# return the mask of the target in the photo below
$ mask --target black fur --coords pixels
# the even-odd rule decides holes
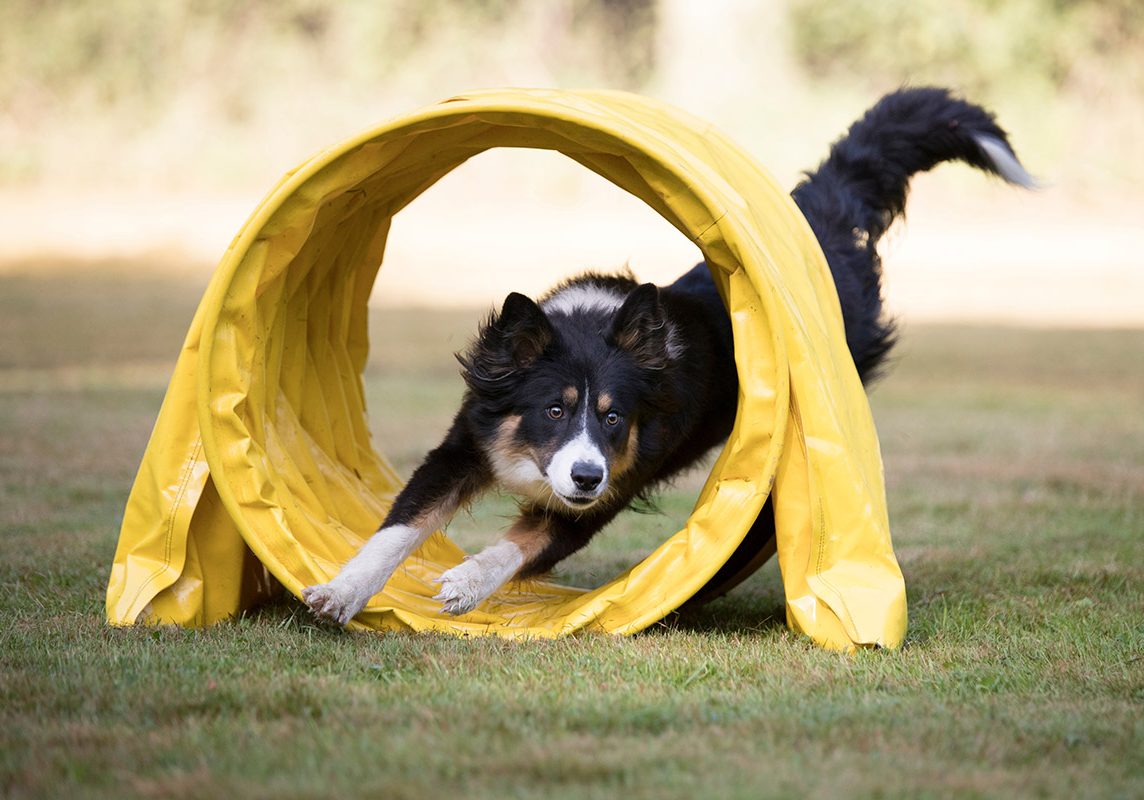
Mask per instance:
[[[637,283],[630,274],[608,276],[589,273],[560,285],[538,303],[516,293],[509,295],[500,312],[490,316],[469,348],[458,356],[468,392],[444,442],[429,454],[395,502],[384,527],[425,519],[434,508],[455,508],[498,481],[513,492],[524,485],[516,529],[536,532],[536,539],[517,575],[542,573],[582,546],[620,511],[701,458],[728,436],[736,415],[738,390],[729,318],[705,265],[701,263],[666,288]],[[894,325],[883,313],[877,242],[904,208],[910,176],[944,161],[959,160],[1017,183],[1030,183],[991,114],[940,89],[905,89],[884,97],[836,143],[826,160],[791,193],[825,252],[839,295],[848,346],[862,380],[875,377],[894,341]],[[606,460],[610,474],[599,497],[575,490],[560,492],[546,473],[547,485],[530,477],[535,466],[566,443],[589,442]],[[712,595],[728,588],[774,537],[773,515],[768,504],[738,550],[699,596]],[[590,297],[582,306],[557,301],[571,296]]]
[[[847,341],[856,366],[864,382],[876,376],[895,339],[895,326],[883,313],[881,289],[881,262],[875,247],[894,219],[904,214],[910,177],[945,161],[959,160],[991,173],[1000,174],[997,165],[981,147],[982,136],[1000,142],[1012,154],[1005,132],[996,124],[992,115],[977,105],[952,97],[948,90],[937,88],[914,88],[891,93],[874,105],[832,148],[826,160],[792,191],[792,197],[807,219],[826,256],[841,301]]]
[[[627,277],[586,275],[558,287],[550,297],[565,289],[595,284],[627,295],[618,311],[580,309],[574,313],[545,315],[538,305],[518,294],[510,295],[501,312],[490,317],[467,352],[459,355],[468,389],[448,440],[465,438],[464,430],[476,442],[493,442],[506,416],[521,417],[513,443],[540,445],[549,437],[565,435],[542,413],[568,387],[592,386],[612,397],[612,406],[625,420],[607,433],[616,448],[633,425],[639,425],[632,468],[615,478],[606,501],[585,510],[525,500],[520,513],[542,520],[552,533],[550,545],[522,571],[523,576],[544,572],[585,543],[619,512],[659,483],[695,462],[729,435],[737,403],[730,326],[706,267],[701,264],[677,284],[661,289]],[[487,484],[496,477],[487,453],[478,463],[465,459],[472,483]],[[672,336],[685,343],[685,358],[670,358],[668,319]],[[710,366],[732,364],[731,376]],[[386,525],[406,521],[391,517]]]
[[[867,383],[877,378],[896,339],[895,323],[883,311],[881,262],[876,245],[893,221],[904,213],[910,177],[945,161],[959,160],[1028,188],[1035,183],[1020,167],[1004,132],[985,109],[952,96],[948,90],[939,88],[904,89],[883,97],[833,145],[827,158],[792,191],[792,197],[808,221],[826,257],[839,296],[848,347],[862,382]],[[757,520],[736,551],[695,597],[701,602],[725,592],[753,570],[747,567],[774,542],[773,508],[769,499]],[[982,139],[996,141],[1013,159],[1013,170],[1002,169],[982,147]]]

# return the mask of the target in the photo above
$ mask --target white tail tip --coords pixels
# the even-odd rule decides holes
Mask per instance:
[[[1008,182],[1030,189],[1040,188],[1041,184],[1026,171],[1006,144],[996,137],[978,134],[973,134],[974,140],[993,164],[998,174]]]

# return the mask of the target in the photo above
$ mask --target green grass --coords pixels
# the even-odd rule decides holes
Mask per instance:
[[[997,796],[1124,797],[1144,795],[1144,331],[1072,332],[917,326],[907,331],[897,367],[872,395],[884,451],[895,540],[909,588],[911,625],[902,650],[842,656],[819,650],[785,630],[778,570],[769,566],[729,596],[626,639],[590,635],[557,641],[508,642],[423,635],[351,635],[314,624],[296,601],[286,600],[209,630],[111,629],[102,622],[103,593],[124,501],[203,281],[155,276],[139,264],[97,270],[25,271],[0,278],[0,794],[6,797],[368,797],[524,797]],[[445,427],[461,387],[449,355],[471,333],[475,313],[377,313],[367,386],[380,446],[406,474]],[[601,581],[641,556],[684,517],[702,474],[664,494],[662,516],[628,515],[564,568],[572,580]],[[494,503],[456,525],[456,537],[470,548],[492,538],[510,506]]]

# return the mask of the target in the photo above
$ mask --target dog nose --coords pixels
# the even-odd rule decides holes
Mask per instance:
[[[574,463],[571,469],[571,477],[573,482],[580,491],[591,491],[597,488],[603,480],[604,472],[602,465],[582,461]]]

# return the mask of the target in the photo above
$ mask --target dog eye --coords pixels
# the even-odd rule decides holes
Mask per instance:
[[[544,410],[549,419],[554,420],[559,420],[563,418],[565,412],[563,407],[557,403],[549,406]]]
[[[607,425],[611,426],[615,426],[620,422],[621,418],[620,414],[614,411],[609,411],[605,417],[605,421]]]

